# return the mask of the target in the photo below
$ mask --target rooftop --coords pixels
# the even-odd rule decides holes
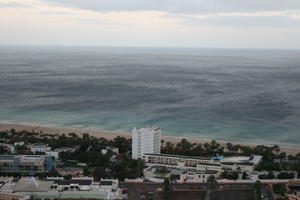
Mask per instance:
[[[36,143],[34,144],[27,145],[34,148],[46,148],[50,146],[48,144]]]
[[[213,174],[211,175],[216,174],[219,172],[215,170],[207,170],[203,171],[193,170],[189,170],[186,172],[184,173],[193,174]]]
[[[28,194],[32,196],[33,198],[42,199],[42,198],[49,199],[106,199],[107,197],[107,192],[101,191],[65,191],[61,192],[55,191],[50,191],[46,192],[42,192],[26,193],[19,192],[19,194]]]
[[[44,181],[39,181],[33,178],[21,178],[16,184],[14,188],[14,192],[47,192],[50,188],[53,183],[54,182]]]
[[[67,180],[55,179],[47,178],[47,181],[52,181],[56,184],[61,185],[69,185],[73,184],[84,185],[92,185],[93,180],[89,179],[73,179]]]
[[[108,186],[109,185],[113,185],[113,181],[101,181],[100,183],[100,187],[102,185]]]
[[[147,127],[138,128],[134,127],[134,131],[135,129],[138,130],[154,130],[155,131],[160,130],[160,127],[156,126],[145,126]]]
[[[236,164],[237,165],[252,166],[255,164],[251,162],[222,162],[223,165],[228,165],[232,166]]]
[[[178,155],[166,154],[143,154],[146,155],[154,156],[163,157],[167,157],[182,158],[192,159],[201,160],[212,160],[209,158],[205,157],[189,156]]]
[[[212,166],[221,166],[221,164],[217,164],[209,163],[201,163],[197,165],[201,165]]]

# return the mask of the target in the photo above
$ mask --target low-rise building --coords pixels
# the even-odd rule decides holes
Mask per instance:
[[[57,148],[53,151],[59,152],[57,153],[66,152],[71,152],[72,148],[66,147],[60,147],[62,148]]]
[[[221,160],[220,161],[220,162],[223,166],[224,169],[234,170],[235,171],[239,171],[252,172],[254,169],[260,162],[262,158],[262,156],[258,155],[252,155],[250,156],[237,156],[227,157]]]
[[[221,157],[216,157],[210,158],[206,157],[186,156],[179,155],[163,154],[145,154],[143,157],[144,162],[148,165],[158,164],[163,165],[178,166],[187,168],[191,168],[191,167],[195,169],[204,171],[205,170],[212,170],[217,171],[228,170],[239,171],[252,172],[259,163],[263,157],[257,155],[247,156]]]
[[[14,146],[21,146],[25,145],[24,141],[18,141],[14,143]]]
[[[254,169],[254,165],[255,167],[254,163],[247,162],[243,163],[227,162],[222,162],[223,168],[226,169],[234,171],[239,171],[252,172]]]
[[[0,179],[0,193],[12,193],[13,191],[12,189],[15,184],[14,179],[13,177],[5,177],[1,176]]]
[[[219,163],[219,161],[218,160],[214,160],[210,158],[205,157],[187,156],[178,155],[164,154],[145,154],[143,157],[144,162],[147,164],[157,164],[172,165],[184,167],[195,167],[196,169],[197,164],[201,164],[205,163],[210,164]]]
[[[55,151],[46,151],[45,154],[51,156],[56,159],[60,158],[59,157],[59,153]]]
[[[13,145],[12,144],[0,143],[0,147],[1,147],[5,149],[7,149],[5,150],[11,153],[11,154],[15,153],[15,149]]]
[[[30,198],[30,196],[26,195],[15,194],[11,193],[4,193],[0,192],[0,200],[29,200]]]
[[[13,191],[17,193],[20,192],[26,193],[29,192],[45,192],[49,191],[53,182],[45,181],[41,181],[36,179],[32,177],[23,177],[18,181],[13,189]]]
[[[118,185],[119,183],[118,179],[102,179],[102,177],[99,186],[99,191],[106,192],[108,194],[107,199],[117,199],[117,197],[121,195],[121,192]]]
[[[180,180],[178,182],[200,182],[204,183],[209,181],[207,180],[212,176],[217,177],[221,174],[220,173],[219,171],[211,170],[207,170],[205,171],[193,171],[195,172],[190,171],[180,174]]]
[[[13,177],[0,177],[0,199],[2,200],[1,194],[5,194],[4,198],[6,200],[6,197],[12,197],[14,196],[7,196],[6,194],[13,194],[17,197],[23,197],[15,200],[26,200],[22,198],[26,196],[26,199],[40,200],[41,199],[100,199],[107,200],[120,199],[122,195],[118,185],[119,181],[116,179],[103,179],[99,182],[94,182],[93,177],[85,177],[75,178],[73,177],[69,180],[67,180],[62,177],[47,177],[45,182],[33,177],[24,177],[15,182]]]
[[[49,151],[51,151],[51,147],[49,145],[45,144],[31,144],[33,145],[28,145],[28,148],[29,146],[31,152],[35,153],[37,152],[41,152],[45,153]]]
[[[119,154],[119,149],[116,147],[106,147],[106,148],[101,150],[101,153],[105,155],[108,151],[111,151],[115,154]]]
[[[66,167],[62,168],[56,168],[57,171],[59,175],[63,176],[64,177],[66,176],[77,177],[81,176],[83,172],[81,171],[84,171],[80,168]]]
[[[43,155],[0,155],[0,171],[5,172],[34,172],[32,173],[39,172],[48,172],[52,170],[53,166],[53,160],[51,156]]]
[[[118,179],[105,179],[101,178],[99,190],[108,191],[115,191],[119,188],[118,186],[119,182]]]
[[[68,180],[66,180],[62,177],[47,177],[46,181],[52,181],[53,183],[51,187],[53,189],[60,191],[90,191],[92,188],[93,182],[93,178],[91,177],[85,177],[77,178],[73,177],[72,179]]]
[[[300,181],[298,180],[290,180],[287,185],[290,190],[294,193],[294,197],[295,199],[298,198],[300,199]]]
[[[109,194],[106,192],[100,191],[96,188],[91,188],[89,191],[81,188],[89,185],[93,182],[92,178],[88,178],[75,180],[64,182],[67,181],[58,177],[54,178],[52,177],[53,180],[41,181],[34,178],[23,178],[19,180],[14,188],[14,193],[21,195],[27,195],[31,197],[31,199],[89,199],[109,199]],[[64,187],[60,191],[58,187],[56,188],[52,186],[57,185]]]
[[[221,164],[207,163],[199,163],[198,165],[197,163],[196,169],[200,171],[208,171],[206,170],[213,171],[220,171],[222,170],[222,166]]]
[[[165,178],[169,178],[178,182],[207,182],[208,177],[213,176],[217,178],[221,175],[221,171],[213,170],[198,170],[193,167],[185,167],[183,168],[179,166],[161,165],[156,165],[154,164],[144,169],[144,176],[146,180],[150,181],[159,182],[163,182]]]

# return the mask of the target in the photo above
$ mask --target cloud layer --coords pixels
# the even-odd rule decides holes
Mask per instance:
[[[127,12],[136,11],[160,11],[166,13],[164,17],[177,19],[181,25],[204,26],[211,26],[246,27],[251,28],[255,27],[260,28],[288,28],[286,27],[294,28],[300,26],[300,0],[225,0],[182,0],[180,1],[168,0],[88,0],[39,0],[48,5],[52,5],[78,9],[90,10],[103,13],[108,12],[123,11]],[[290,13],[296,13],[296,17]],[[196,15],[203,15],[200,17]]]
[[[0,2],[0,8],[26,8],[30,7],[29,5],[17,2]]]
[[[271,11],[275,11],[300,10],[300,0],[231,0],[181,0],[179,1],[169,0],[101,0],[42,0],[41,1],[48,4],[56,5],[60,5],[68,7],[104,12],[117,11],[140,11],[151,10],[162,11],[170,13],[198,14],[218,13],[231,12],[250,12]]]
[[[300,27],[300,19],[298,18],[294,18],[287,16],[222,16],[216,15],[214,16],[210,16],[202,18],[200,18],[192,16],[176,16],[180,19],[180,23],[184,25],[199,26],[208,26],[225,27],[229,27],[264,28],[296,28]]]
[[[300,48],[300,0],[177,0],[57,0],[0,0],[0,21],[1,31],[0,44],[25,44],[52,45],[56,44],[63,45],[93,45],[116,46],[160,46],[193,47],[268,48]]]

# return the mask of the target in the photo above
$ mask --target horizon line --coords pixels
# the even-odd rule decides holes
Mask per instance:
[[[78,47],[87,48],[131,48],[136,49],[141,48],[156,49],[206,49],[233,50],[284,50],[299,51],[300,47],[298,48],[267,48],[255,47],[257,48],[251,47],[207,47],[203,46],[203,47],[183,46],[145,46],[147,45],[139,46],[131,46],[123,45],[117,46],[113,45],[109,46],[105,45],[82,45],[62,44],[64,45],[58,44],[30,44],[0,44],[0,48],[3,47],[50,47],[55,47],[76,48],[80,48]]]

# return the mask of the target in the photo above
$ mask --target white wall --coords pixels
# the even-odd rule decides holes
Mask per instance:
[[[160,128],[150,127],[148,128],[144,128],[138,129],[134,128],[132,132],[132,158],[135,159],[142,158],[142,156],[146,153],[151,153],[160,154],[161,132]]]

